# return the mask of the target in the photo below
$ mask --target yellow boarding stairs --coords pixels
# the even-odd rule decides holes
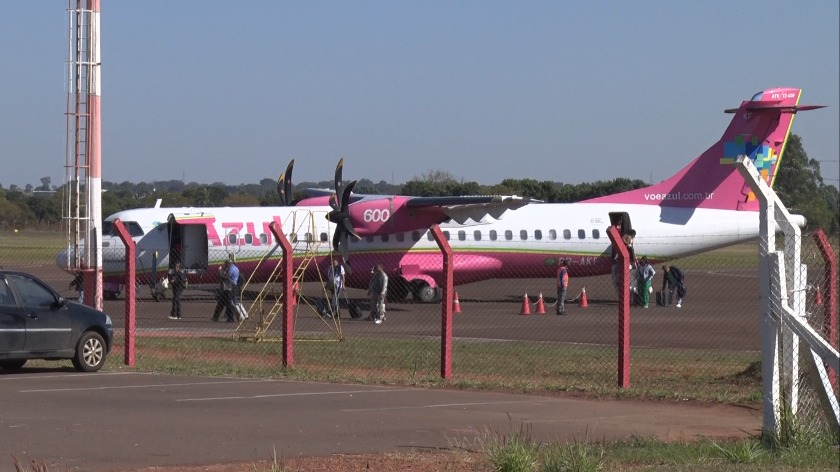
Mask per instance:
[[[282,252],[278,252],[280,247],[279,242],[269,253],[262,257],[249,277],[242,289],[243,294],[250,284],[254,274],[258,273],[264,263],[268,263],[273,256],[277,256],[277,262],[271,273],[253,301],[243,303],[247,313],[247,318],[240,320],[234,334],[235,340],[253,340],[258,342],[268,340],[267,333],[275,318],[283,311],[282,292],[282,286],[280,282],[281,270],[283,260]],[[319,217],[323,218],[326,213],[300,210],[295,210],[289,215],[293,220],[293,232],[287,236],[292,244],[292,253],[301,258],[301,262],[294,271],[293,278],[293,287],[300,287],[306,270],[318,254],[318,250],[323,243],[316,232],[313,218]]]

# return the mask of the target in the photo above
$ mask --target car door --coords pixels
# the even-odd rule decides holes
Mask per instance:
[[[20,307],[24,314],[26,326],[25,344],[24,349],[29,352],[40,353],[66,350],[70,348],[71,332],[71,321],[67,310],[59,305],[57,295],[38,280],[18,274],[7,274],[7,279],[17,294]]]
[[[17,304],[10,287],[5,277],[0,274],[0,354],[5,354],[23,351],[25,343],[26,325],[26,319],[24,313]]]

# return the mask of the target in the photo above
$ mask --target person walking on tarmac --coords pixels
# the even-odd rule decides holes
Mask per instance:
[[[566,315],[565,306],[565,298],[569,283],[569,278],[568,263],[565,259],[561,259],[558,267],[556,279],[557,285],[556,315]]]
[[[369,286],[368,292],[371,302],[371,317],[376,324],[381,324],[385,319],[385,305],[388,281],[388,277],[383,268],[382,264],[377,264],[374,269]]]
[[[655,275],[655,270],[648,260],[647,256],[643,256],[638,266],[637,277],[637,289],[641,304],[644,308],[648,308],[649,306],[650,293],[652,289],[652,282]]]
[[[674,266],[670,266],[666,264],[662,266],[663,274],[663,280],[662,289],[663,293],[667,285],[668,291],[666,306],[670,306],[673,301],[674,292],[676,291],[678,300],[677,301],[676,308],[681,308],[682,303],[685,293],[684,276],[680,269]]]
[[[337,257],[334,256],[331,265],[328,270],[327,275],[328,290],[330,291],[331,299],[331,303],[329,316],[336,318],[339,318],[339,297],[344,287],[345,279],[345,273],[344,268],[340,263]]]
[[[217,303],[211,320],[218,321],[222,311],[225,310],[226,322],[234,322],[235,318],[234,293],[235,284],[231,277],[231,267],[235,267],[231,260],[226,260],[223,266],[219,268],[220,287],[217,293]],[[237,270],[237,278],[238,276],[238,268]]]
[[[176,261],[173,268],[169,271],[168,276],[169,285],[173,294],[171,311],[169,317],[170,319],[181,320],[181,296],[186,287],[187,283],[186,276],[182,270],[180,261]]]

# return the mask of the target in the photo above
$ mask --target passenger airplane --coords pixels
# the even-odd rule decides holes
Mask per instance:
[[[170,248],[179,248],[184,267],[195,269],[190,277],[203,282],[214,281],[211,269],[231,254],[236,254],[238,266],[255,281],[265,280],[276,264],[264,264],[254,273],[258,260],[276,247],[267,224],[279,220],[296,250],[296,264],[303,251],[314,251],[316,263],[306,270],[306,280],[318,280],[329,264],[331,229],[333,246],[351,254],[353,272],[346,278],[349,287],[366,288],[373,265],[382,262],[390,278],[389,297],[397,301],[411,294],[419,301],[434,301],[438,295],[437,284],[442,281],[442,260],[428,227],[439,222],[454,252],[454,283],[458,285],[492,278],[553,277],[559,260],[568,258],[572,277],[608,274],[611,268],[610,242],[605,230],[616,220],[623,220],[625,233],[632,227],[637,233],[634,244],[637,256],[646,255],[650,260],[661,261],[687,256],[757,238],[759,230],[758,203],[733,163],[739,155],[749,156],[769,184],[773,185],[795,114],[822,106],[799,106],[801,89],[775,88],[759,92],[736,108],[725,111],[735,115],[720,140],[674,175],[657,185],[569,204],[534,203],[517,197],[466,197],[436,198],[352,195],[352,184],[340,189],[340,166],[336,173],[336,194],[305,199],[290,207],[228,208],[154,208],[123,211],[106,218],[102,235],[111,234],[108,225],[118,218],[124,222],[138,241],[138,274],[152,270],[152,253],[157,252],[156,267],[167,267]],[[118,237],[103,237],[106,277],[122,277],[125,255]],[[66,268],[67,252],[58,256],[59,265]],[[280,193],[288,196],[291,189],[288,181]],[[804,218],[799,217],[798,225],[805,226]],[[498,219],[507,209],[516,209]],[[285,175],[290,178],[291,164]]]

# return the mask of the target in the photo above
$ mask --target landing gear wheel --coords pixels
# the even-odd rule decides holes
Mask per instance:
[[[438,291],[423,280],[416,280],[411,283],[412,294],[415,300],[416,301],[422,303],[429,303],[437,301],[439,297]]]

